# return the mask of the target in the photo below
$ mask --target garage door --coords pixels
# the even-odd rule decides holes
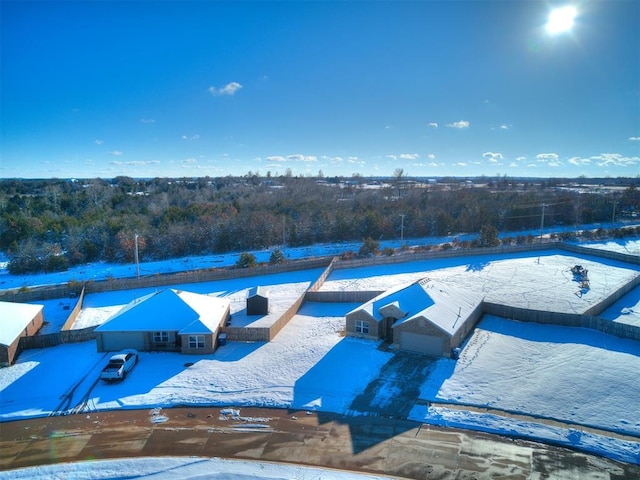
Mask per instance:
[[[432,336],[402,331],[400,341],[400,348],[404,350],[416,352],[431,356],[439,357],[443,355],[444,342],[441,337]]]
[[[143,333],[134,332],[120,333],[102,333],[102,345],[103,351],[119,351],[125,349],[131,349],[144,350],[144,344]]]

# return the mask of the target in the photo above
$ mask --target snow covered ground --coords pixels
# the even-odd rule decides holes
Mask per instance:
[[[41,466],[0,472],[0,479],[23,480],[66,480],[70,478],[78,480],[123,480],[138,479],[172,480],[176,479],[213,480],[281,480],[285,479],[298,480],[312,479],[333,480],[384,480],[389,478],[379,476],[308,467],[260,462],[191,457],[185,458],[161,458],[109,460]]]
[[[141,361],[126,381],[116,384],[95,383],[100,369],[106,362],[106,356],[96,352],[95,341],[22,352],[16,365],[0,370],[0,421],[31,417],[62,411],[93,411],[97,409],[170,407],[175,405],[266,406],[358,414],[351,405],[394,354],[377,349],[378,343],[343,337],[344,315],[357,305],[307,303],[271,343],[229,343],[211,355],[192,356],[169,353],[141,353]],[[423,385],[409,418],[414,420],[513,435],[576,447],[633,463],[640,463],[640,423],[637,404],[640,397],[640,344],[583,329],[525,324],[486,316],[472,336],[458,361],[439,359]],[[550,251],[542,255],[472,257],[402,264],[376,269],[340,270],[331,275],[324,289],[383,289],[426,276],[480,290],[486,295],[533,308],[555,308],[578,312],[639,273],[636,267]],[[320,275],[315,271],[179,286],[185,290],[232,297],[236,310],[241,309],[246,289],[257,285],[268,286],[282,302]],[[78,326],[101,323],[116,309],[147,292],[141,290],[88,295]],[[636,317],[640,294],[636,289],[604,313],[614,322]],[[592,288],[587,294],[576,295],[577,286],[566,270],[576,262],[589,268]],[[489,407],[505,413],[464,410],[463,406]],[[555,419],[567,425],[548,425],[535,417]],[[631,436],[627,439],[605,434],[608,430]],[[580,425],[594,426],[604,432],[585,431]],[[510,413],[523,413],[533,418],[512,417]]]
[[[496,254],[426,260],[395,265],[366,267],[353,269],[334,270],[322,287],[322,291],[351,291],[384,290],[400,284],[428,277],[453,284],[460,288],[484,294],[486,301],[518,307],[572,313],[581,313],[606,298],[618,289],[640,274],[639,267],[595,257],[579,257],[557,250],[515,254]],[[574,281],[570,268],[578,264],[589,271],[590,288],[584,291],[578,282]]]

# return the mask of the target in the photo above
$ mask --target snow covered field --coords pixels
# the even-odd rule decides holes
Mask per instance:
[[[334,480],[384,480],[388,478],[379,476],[308,467],[259,462],[192,457],[184,458],[162,458],[153,458],[112,460],[95,461],[69,464],[58,464],[0,472],[0,479],[23,480],[66,480],[70,478],[78,480],[128,480],[138,478],[152,478],[156,480],[192,479],[197,480],[278,480],[288,479],[297,480],[311,479]]]
[[[581,313],[606,298],[618,289],[640,274],[638,267],[594,257],[577,257],[558,250],[513,255],[507,254],[497,254],[418,261],[397,265],[366,267],[333,271],[322,287],[322,291],[361,290],[384,290],[397,285],[427,277],[450,283],[460,288],[483,293],[486,301],[518,307],[572,313]],[[574,281],[570,268],[578,264],[587,269],[589,273],[590,286],[589,290],[582,290],[579,283]]]
[[[59,411],[92,411],[96,409],[169,407],[174,405],[267,406],[359,414],[351,404],[379,374],[394,353],[378,350],[378,343],[342,337],[345,314],[357,305],[307,303],[271,343],[229,343],[210,356],[190,356],[173,353],[142,353],[140,363],[124,383],[114,384],[95,383],[106,356],[96,352],[95,342],[23,351],[16,365],[0,370],[0,421],[39,416]],[[419,421],[503,433],[572,446],[633,463],[640,463],[640,421],[637,408],[640,395],[640,344],[583,329],[525,324],[486,316],[468,342],[458,361],[439,359],[423,385],[409,418]],[[556,308],[579,312],[639,273],[634,267],[592,258],[572,257],[553,251],[537,256],[485,256],[399,264],[379,269],[340,270],[331,275],[324,289],[385,289],[426,275],[483,291],[488,296],[532,308]],[[317,278],[319,270],[274,276],[179,286],[188,291],[230,296],[239,309],[247,287],[266,284],[282,300]],[[147,292],[131,291],[88,295],[79,321],[83,326],[103,322],[116,308]],[[640,294],[636,289],[605,312],[612,321],[632,320],[639,310]],[[576,296],[577,284],[565,270],[577,262],[588,268],[592,287],[586,294]],[[464,406],[489,407],[505,413],[465,410]],[[560,425],[549,425],[535,418],[559,420]],[[606,430],[627,434],[629,439],[606,434]],[[582,431],[581,425],[596,427],[603,432]],[[529,420],[513,417],[514,412],[529,415]]]

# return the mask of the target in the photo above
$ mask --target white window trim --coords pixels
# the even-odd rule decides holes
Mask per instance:
[[[153,343],[168,343],[170,340],[169,332],[167,331],[154,331],[153,334]]]
[[[201,349],[205,348],[206,344],[204,335],[190,335],[188,336],[188,340],[189,348],[192,349]]]
[[[370,331],[370,326],[368,321],[360,320],[355,320],[355,323],[354,328],[356,333],[360,333],[363,334],[368,335]]]

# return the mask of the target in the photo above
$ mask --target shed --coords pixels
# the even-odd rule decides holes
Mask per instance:
[[[230,316],[230,303],[228,299],[171,289],[166,289],[148,295],[129,303],[102,325],[96,328],[98,352],[113,351],[131,348],[143,351],[175,351],[187,354],[203,354],[212,353],[217,346],[218,332]]]
[[[18,354],[20,337],[35,335],[42,326],[44,322],[43,305],[8,302],[0,302],[0,366],[8,366],[13,364]]]
[[[248,290],[246,304],[247,315],[267,315],[269,312],[269,302],[268,291],[263,287],[257,286]]]
[[[385,339],[401,350],[410,351],[436,357],[450,357],[452,350],[460,345],[479,320],[482,314],[483,295],[457,289],[442,282],[423,279],[416,282],[389,290],[350,312],[346,316],[346,335],[374,339]]]

